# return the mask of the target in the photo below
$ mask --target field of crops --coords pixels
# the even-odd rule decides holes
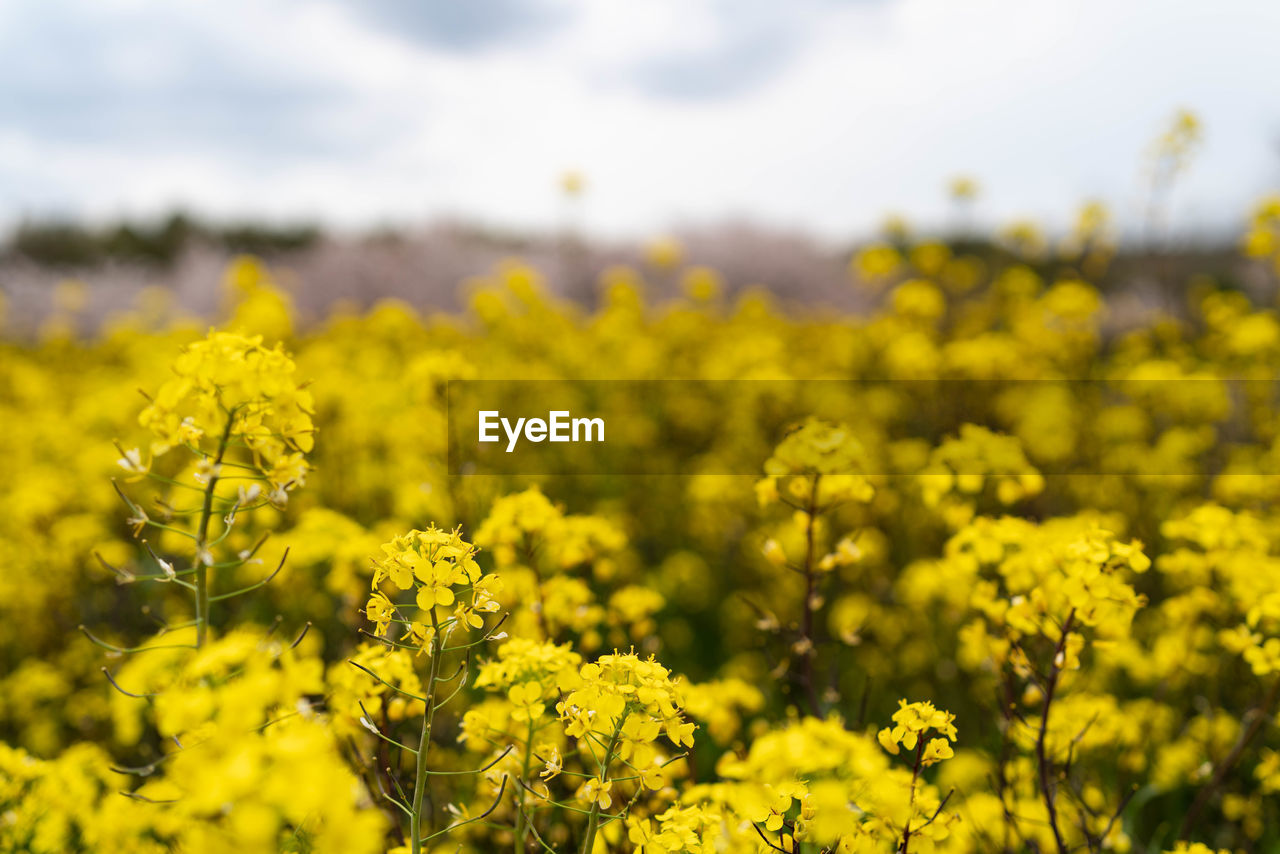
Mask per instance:
[[[1280,319],[1265,298],[1204,277],[1173,284],[1184,304],[1116,330],[1096,281],[1112,252],[1097,216],[1062,246],[1017,245],[1026,257],[970,255],[941,243],[900,240],[864,249],[850,263],[879,308],[869,316],[781,309],[761,292],[726,297],[715,271],[699,268],[608,270],[593,309],[553,299],[535,271],[512,261],[472,284],[465,312],[427,317],[393,303],[296,327],[289,296],[259,263],[243,258],[227,271],[223,317],[184,320],[154,291],[86,337],[73,334],[77,292],[69,286],[38,338],[0,343],[0,850],[28,852],[826,852],[1260,852],[1280,850],[1280,521],[1272,502],[1280,490]],[[666,445],[679,477],[575,468],[564,450],[553,475],[450,475],[446,399],[450,380],[674,379],[704,380],[703,393],[675,403],[684,436],[711,422],[734,425],[723,442],[692,455]],[[1275,282],[1280,251],[1280,201],[1260,206],[1242,246],[1263,280]],[[647,302],[645,277],[681,282],[683,299]],[[855,380],[816,402],[803,380]],[[626,407],[599,382],[597,407]]]

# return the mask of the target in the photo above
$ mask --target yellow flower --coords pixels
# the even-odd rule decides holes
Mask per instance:
[[[603,780],[597,777],[591,777],[580,788],[578,795],[589,803],[597,804],[602,809],[608,809],[612,803],[612,797],[610,793],[612,788],[612,782]]]
[[[381,593],[375,592],[368,601],[366,607],[366,615],[369,620],[376,623],[376,631],[380,634],[386,631],[395,613],[394,605]]]
[[[954,716],[950,713],[936,709],[932,703],[926,702],[909,703],[904,699],[899,701],[899,710],[893,714],[892,718],[895,725],[891,728],[884,728],[878,734],[877,738],[887,751],[897,755],[899,745],[909,750],[915,750],[922,735],[929,731],[936,731],[953,741],[956,737],[956,730],[953,724]],[[946,746],[946,739],[934,739],[934,742],[940,742],[942,746]]]
[[[948,741],[942,738],[933,738],[928,742],[921,759],[923,766],[929,766],[935,764],[940,761],[954,757],[954,753]]]
[[[543,780],[551,779],[559,775],[563,769],[563,759],[555,746],[551,746],[546,752],[547,756],[544,763],[544,769],[538,774]]]

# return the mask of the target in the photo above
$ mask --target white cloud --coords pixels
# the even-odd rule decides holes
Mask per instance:
[[[936,222],[948,215],[941,187],[953,173],[973,173],[985,188],[979,212],[993,222],[1029,213],[1060,224],[1083,197],[1104,197],[1132,221],[1140,200],[1139,169],[1144,146],[1177,106],[1201,112],[1208,134],[1200,159],[1178,193],[1177,210],[1183,224],[1226,224],[1280,177],[1275,142],[1280,135],[1280,55],[1271,44],[1280,21],[1276,4],[1225,0],[1206,16],[1203,4],[1150,0],[1128,3],[917,0],[720,4],[719,0],[541,4],[560,22],[524,39],[510,31],[465,49],[447,49],[360,16],[349,4],[268,2],[44,4],[31,0],[0,16],[0,72],[19,83],[0,99],[0,217],[54,210],[95,214],[158,212],[178,202],[219,215],[311,216],[347,226],[452,214],[513,226],[553,228],[563,213],[554,182],[563,168],[581,168],[590,180],[584,221],[599,233],[644,233],[672,224],[740,215],[840,238],[870,229],[888,209]],[[673,73],[691,79],[687,92],[669,91]],[[70,58],[63,69],[48,61],[60,50]]]

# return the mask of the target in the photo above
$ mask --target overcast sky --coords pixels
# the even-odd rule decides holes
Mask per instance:
[[[1144,150],[1176,108],[1192,108],[1206,123],[1205,145],[1175,197],[1175,219],[1184,226],[1231,226],[1260,194],[1280,187],[1280,3],[1271,1],[845,0],[3,0],[0,8],[0,221],[53,214],[99,217],[154,214],[179,206],[217,217],[303,218],[354,227],[453,216],[501,226],[553,228],[567,215],[556,182],[565,169],[581,170],[590,185],[576,216],[590,231],[639,236],[676,225],[739,218],[840,238],[867,232],[891,210],[928,224],[946,217],[944,186],[953,174],[972,174],[984,187],[976,214],[994,224],[1025,215],[1060,225],[1083,198],[1102,198],[1131,223],[1141,210]]]

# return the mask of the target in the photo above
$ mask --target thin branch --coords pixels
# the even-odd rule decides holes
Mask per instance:
[[[1046,745],[1050,712],[1060,672],[1058,661],[1064,650],[1074,618],[1075,612],[1073,607],[1060,629],[1060,637],[1055,649],[1050,671],[1044,691],[1044,697],[1040,725],[1036,743],[1036,752],[1039,774],[1040,787],[1046,807],[1049,822],[1059,854],[1068,854],[1067,845],[1059,827],[1055,799],[1055,788],[1050,781],[1050,764],[1046,754]]]
[[[368,674],[384,685],[403,695],[426,703],[427,698],[411,693],[388,682],[372,670],[348,658],[347,662]]]
[[[380,795],[389,801],[407,815],[411,815],[410,811],[407,805],[394,797],[389,793],[384,788],[381,780],[376,773],[372,775]],[[395,780],[390,775],[390,768],[387,769],[389,779]]]
[[[954,786],[942,800],[932,816],[926,822],[916,829],[918,831],[930,825],[936,821],[949,799],[951,798],[955,791]]]
[[[286,548],[276,569],[263,579],[245,587],[226,593],[208,597],[208,602],[214,602],[221,601],[239,596],[253,591],[269,584],[283,569],[289,553],[289,548]]]
[[[106,561],[98,550],[94,550],[92,554],[104,568],[118,576],[118,583],[123,584],[132,583],[137,577],[130,571],[120,569]]]
[[[443,771],[437,771],[428,769],[426,773],[431,776],[466,775],[483,773],[496,765],[510,753],[514,749],[514,745],[508,745],[506,749],[499,755],[486,765],[480,768],[471,770]]]
[[[1136,794],[1139,788],[1135,783],[1121,801],[1099,838],[1099,841],[1104,843],[1116,823],[1132,799]]]
[[[134,647],[120,647],[102,640],[93,635],[82,623],[78,628],[86,637],[96,645],[118,654],[129,654],[151,650],[168,649],[195,649],[195,645],[185,644],[162,644]]]
[[[397,792],[406,805],[409,803],[409,798],[400,783],[398,778],[393,772],[391,766],[386,766],[385,771],[389,779],[395,787]]]
[[[400,748],[416,754],[417,750],[385,735],[377,725],[373,723],[373,717],[364,706],[362,700],[357,700],[358,704],[364,716],[361,722],[365,724],[365,728],[373,733],[383,740]]]
[[[499,791],[493,802],[484,813],[466,820],[452,824],[434,833],[420,839],[419,844],[426,843],[432,839],[463,826],[483,820],[493,813],[503,798],[509,776],[504,775],[501,782]]]
[[[123,695],[133,698],[142,699],[158,696],[158,693],[135,693],[128,691],[120,686],[116,681],[106,666],[99,668],[112,686]]]
[[[131,799],[151,804],[168,804],[177,803],[179,799],[154,799],[136,793],[120,790],[119,794]]]
[[[763,841],[772,849],[781,852],[784,854],[791,854],[787,850],[771,842],[765,834],[754,821],[750,824]]]
[[[1201,813],[1211,798],[1224,783],[1226,778],[1249,744],[1258,734],[1270,717],[1280,692],[1280,679],[1276,679],[1260,705],[1252,711],[1252,719],[1227,755],[1217,766],[1209,783],[1201,789],[1187,813],[1179,831],[1178,839],[1187,840]]]
[[[399,641],[392,640],[371,632],[362,627],[357,630],[359,634],[364,635],[385,645],[391,648],[398,648],[418,652],[422,649],[420,645],[407,644]]]
[[[531,818],[522,808],[518,808],[519,813],[524,819],[525,825],[533,835],[535,839],[542,847],[542,849],[550,854],[558,854],[542,837],[538,832]]]
[[[311,621],[307,621],[302,631],[290,645],[289,649],[296,649],[301,643],[306,636],[313,625]]]

